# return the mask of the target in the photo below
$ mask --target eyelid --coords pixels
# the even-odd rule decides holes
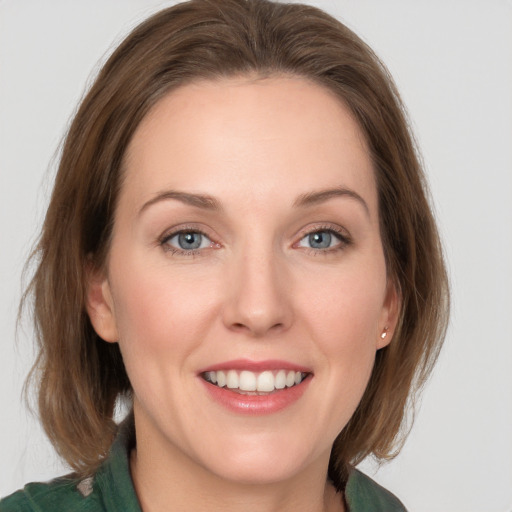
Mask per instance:
[[[219,248],[220,244],[213,239],[215,238],[204,229],[193,224],[186,224],[184,225],[179,225],[166,230],[157,240],[158,245],[162,247],[165,251],[174,254],[187,256],[190,255],[196,255],[207,249],[214,248]],[[166,242],[177,236],[185,233],[197,233],[205,237],[210,241],[210,245],[207,247],[186,250],[171,245]]]
[[[293,245],[294,248],[301,248],[312,251],[316,253],[327,253],[342,249],[352,244],[353,242],[350,233],[345,229],[337,225],[331,224],[320,224],[322,225],[311,226],[303,229],[297,234],[298,240]],[[309,235],[319,232],[331,232],[339,241],[339,243],[333,247],[321,249],[310,247],[299,246],[300,242]]]
[[[174,254],[187,256],[190,255],[197,255],[206,250],[213,248],[220,248],[221,244],[215,241],[215,237],[208,232],[209,230],[198,226],[197,224],[183,224],[167,229],[157,240],[157,244],[162,247],[165,251]],[[292,248],[299,248],[311,251],[314,253],[328,253],[345,248],[353,243],[350,233],[345,229],[335,224],[323,223],[323,224],[305,227],[299,231],[295,238],[297,241],[292,244]],[[205,237],[210,241],[210,245],[207,247],[186,250],[167,244],[168,241],[174,237],[184,233],[198,233]],[[322,248],[307,247],[299,245],[304,238],[310,235],[319,232],[327,232],[331,233],[338,239],[339,243],[332,247]]]

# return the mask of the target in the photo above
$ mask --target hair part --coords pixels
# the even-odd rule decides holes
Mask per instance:
[[[123,157],[136,128],[152,107],[171,90],[196,80],[241,76],[263,77],[289,75],[305,78],[330,90],[350,109],[365,136],[374,165],[378,192],[381,232],[389,279],[395,284],[401,299],[400,320],[390,345],[378,351],[371,379],[356,412],[334,443],[328,474],[340,490],[344,486],[349,466],[371,454],[380,459],[391,458],[399,446],[408,404],[430,375],[445,335],[449,306],[447,277],[438,233],[429,203],[428,189],[402,102],[388,72],[369,47],[347,27],[317,8],[296,4],[282,4],[264,0],[192,0],[158,12],[133,30],[106,62],[80,106],[66,136],[53,192],[34,257],[39,263],[27,293],[34,299],[34,318],[39,351],[31,376],[38,385],[40,420],[57,451],[79,475],[92,474],[108,452],[117,428],[113,418],[116,399],[132,391],[118,346],[101,340],[93,329],[86,312],[86,282],[88,269],[106,264],[116,203],[123,177]]]

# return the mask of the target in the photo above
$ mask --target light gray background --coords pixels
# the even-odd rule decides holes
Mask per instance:
[[[512,512],[512,110],[512,1],[500,0],[319,0],[310,2],[341,18],[373,47],[391,69],[406,102],[425,159],[450,268],[453,291],[453,314],[446,346],[433,377],[425,391],[415,426],[399,458],[378,470],[368,462],[362,467],[397,494],[413,512]],[[21,286],[21,270],[41,220],[51,184],[52,170],[50,163],[69,120],[97,64],[136,22],[169,3],[150,0],[94,0],[82,1],[0,0],[0,405],[0,496],[12,492],[28,481],[48,479],[64,471],[33,418],[24,407],[19,393],[32,356],[30,327],[21,331],[15,347],[15,321]]]

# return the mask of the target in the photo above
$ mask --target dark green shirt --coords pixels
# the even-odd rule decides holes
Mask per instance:
[[[129,469],[129,455],[133,440],[133,426],[125,425],[121,429],[108,457],[94,476],[80,481],[71,477],[63,477],[47,483],[30,483],[23,489],[0,501],[0,512],[142,512],[134,489]],[[346,487],[345,496],[350,512],[405,512],[405,508],[396,497],[355,468],[351,473]]]

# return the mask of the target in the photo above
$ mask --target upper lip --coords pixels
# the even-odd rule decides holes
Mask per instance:
[[[217,371],[236,370],[241,371],[245,370],[255,372],[262,372],[266,370],[291,370],[306,373],[312,373],[311,369],[299,364],[288,361],[274,359],[257,361],[245,359],[237,359],[213,364],[200,370],[198,373],[200,374],[211,371]]]

